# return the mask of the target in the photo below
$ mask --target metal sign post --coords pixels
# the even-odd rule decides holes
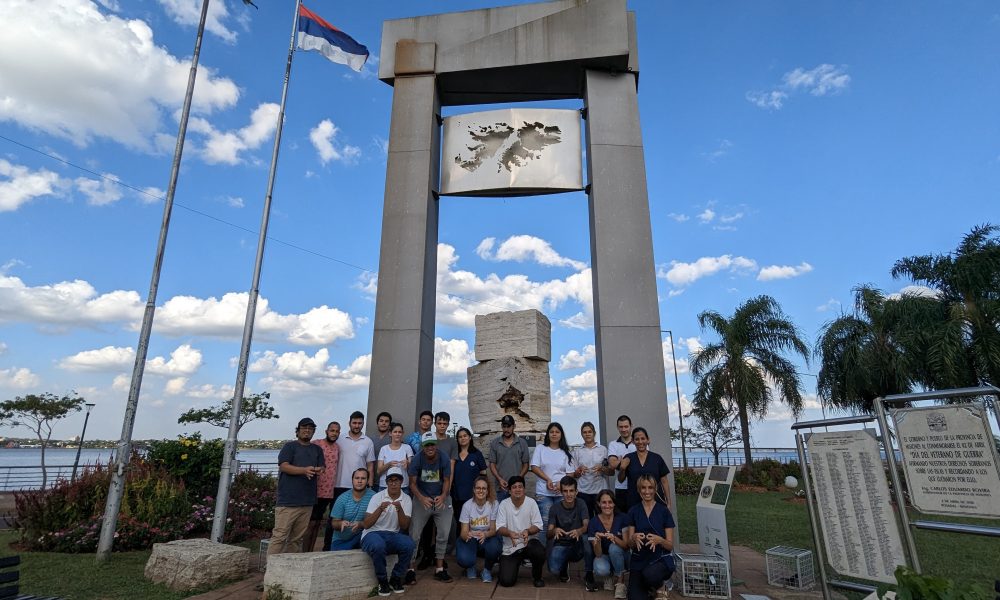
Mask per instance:
[[[709,467],[706,471],[696,505],[700,547],[702,554],[719,557],[724,560],[732,573],[726,518],[725,513],[737,467],[731,466],[715,466]]]

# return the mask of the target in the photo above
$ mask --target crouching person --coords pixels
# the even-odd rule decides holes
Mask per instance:
[[[546,556],[545,548],[536,537],[543,524],[540,512],[534,499],[525,496],[525,487],[524,478],[520,476],[513,476],[508,479],[509,498],[500,503],[496,519],[497,533],[503,540],[503,550],[500,559],[499,586],[510,587],[516,584],[520,562],[525,559],[531,562],[532,576],[535,587],[544,587],[545,583],[541,576]]]
[[[565,475],[559,483],[562,500],[552,505],[549,514],[547,537],[551,544],[548,561],[549,572],[558,575],[560,582],[569,582],[568,567],[569,563],[584,560],[586,546],[584,540],[589,525],[588,510],[584,502],[577,500],[578,489],[576,480],[571,475]],[[587,590],[596,590],[592,573],[586,579]]]
[[[410,537],[399,532],[409,527],[412,511],[412,503],[409,497],[402,493],[403,474],[401,469],[394,467],[387,472],[386,478],[387,488],[375,494],[370,501],[363,523],[364,530],[361,541],[361,547],[372,559],[380,596],[388,596],[393,592],[400,593],[404,592],[403,577],[412,559],[415,546]],[[397,561],[393,569],[391,577],[387,577],[386,568],[386,555],[397,554]]]
[[[656,494],[656,481],[650,474],[643,474],[638,478],[637,487],[641,502],[629,509],[628,520],[631,529],[628,542],[632,547],[627,595],[629,600],[645,600],[654,594],[658,595],[656,600],[665,600],[666,594],[660,591],[662,584],[671,577],[675,569],[672,555],[674,520],[666,505],[657,501]]]
[[[456,558],[460,567],[465,568],[469,579],[477,578],[476,564],[477,554],[482,551],[484,557],[484,567],[481,573],[482,580],[487,583],[492,582],[492,568],[498,562],[502,549],[502,543],[496,529],[497,503],[491,499],[488,480],[483,475],[474,480],[473,489],[473,497],[462,506],[460,517],[461,532],[456,548]]]

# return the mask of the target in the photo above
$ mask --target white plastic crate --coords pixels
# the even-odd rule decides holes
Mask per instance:
[[[258,556],[258,570],[261,572],[266,572],[267,554],[270,542],[270,538],[260,539],[260,544]]]
[[[677,571],[681,579],[681,592],[684,597],[699,597],[726,600],[730,598],[730,587],[729,568],[727,563],[724,559],[714,556],[699,554],[676,553]]]
[[[783,546],[777,546],[767,550],[765,554],[768,580],[769,585],[801,590],[812,588],[815,582],[815,575],[812,551],[808,550]]]

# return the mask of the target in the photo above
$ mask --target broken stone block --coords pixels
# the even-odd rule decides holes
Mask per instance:
[[[206,539],[188,539],[154,544],[152,553],[144,569],[145,578],[155,583],[163,584],[174,590],[185,591],[245,577],[248,571],[250,551],[246,548],[217,543]]]
[[[475,358],[479,361],[495,360],[510,357],[521,357],[544,361],[551,361],[551,323],[545,315],[534,309],[514,312],[500,312],[483,315],[476,315],[475,320],[476,331],[475,348]]]
[[[263,583],[265,590],[273,586],[280,586],[282,591],[292,600],[361,600],[367,597],[376,584],[371,558],[362,549],[330,552],[284,553],[269,556]],[[397,561],[397,555],[387,556],[387,571],[391,571]]]
[[[549,366],[548,362],[510,356],[483,362],[468,368],[468,401],[470,421],[473,430],[479,433],[497,432],[501,430],[499,422],[503,416],[510,415],[514,418],[516,430],[519,434],[544,430],[551,418],[551,408]]]

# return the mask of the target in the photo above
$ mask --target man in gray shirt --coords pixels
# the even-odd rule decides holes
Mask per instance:
[[[501,420],[502,435],[492,440],[490,444],[488,461],[489,469],[496,481],[497,501],[501,501],[510,496],[508,480],[514,476],[524,477],[529,467],[530,459],[530,452],[526,441],[514,434],[515,424],[512,415],[505,415]]]
[[[378,457],[380,449],[391,442],[390,427],[392,421],[392,417],[390,413],[383,411],[378,414],[376,418],[376,423],[377,431],[371,438],[373,442],[375,456]]]

